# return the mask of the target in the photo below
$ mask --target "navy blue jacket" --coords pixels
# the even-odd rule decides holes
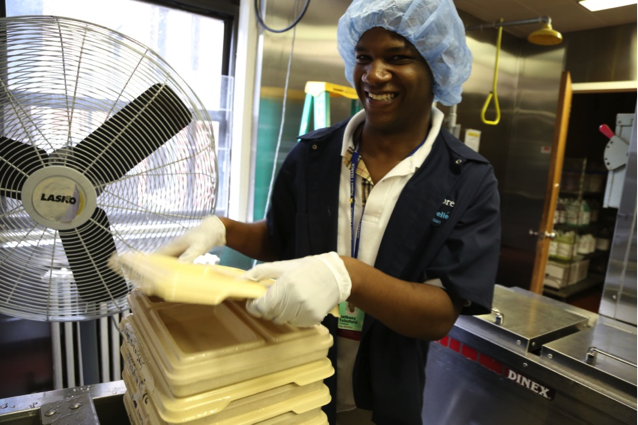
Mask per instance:
[[[486,160],[442,128],[426,160],[407,183],[396,204],[379,248],[375,267],[388,275],[411,282],[421,282],[439,277],[448,292],[472,303],[463,309],[463,314],[482,314],[490,312],[500,247],[499,195],[492,167]],[[338,124],[312,132],[304,136],[288,155],[277,176],[267,217],[269,232],[277,245],[283,261],[337,250],[338,207],[342,141],[348,119]],[[403,336],[391,330],[371,315],[366,315],[353,377],[356,406],[373,411],[373,420],[377,425],[421,424],[426,361],[429,342]],[[334,400],[325,408],[331,424],[335,423],[336,376],[326,380]],[[335,335],[337,321],[330,315],[322,322]],[[336,360],[336,342],[328,354],[334,364]]]

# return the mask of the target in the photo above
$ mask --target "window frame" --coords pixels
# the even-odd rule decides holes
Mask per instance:
[[[222,20],[225,26],[224,35],[223,57],[222,68],[222,75],[227,76],[234,76],[234,62],[237,31],[237,24],[239,12],[239,0],[135,0],[142,2],[181,10]]]
[[[221,20],[224,25],[224,39],[221,75],[233,79],[233,91],[237,83],[235,79],[236,64],[240,15],[240,6],[243,0],[133,0],[140,2],[169,8]],[[226,105],[226,110],[216,111],[207,110],[212,121],[219,122],[219,134],[225,134],[228,138],[226,147],[231,153],[228,158],[227,168],[231,174],[225,177],[228,184],[227,192],[232,193],[232,178],[233,170],[237,168],[233,163],[232,149],[243,150],[237,148],[237,144],[233,139],[238,136],[233,129],[236,115],[233,111],[236,102],[235,98],[229,99],[230,105]],[[232,203],[238,203],[237,199],[228,198],[228,202],[224,205],[219,204],[220,197],[218,194],[215,206],[215,212],[221,211],[225,215],[232,215],[231,211],[237,211],[237,206]],[[7,9],[6,0],[0,0],[0,17],[7,18]],[[216,172],[221,173],[221,168],[218,160]],[[219,155],[220,144],[216,139],[216,146]]]
[[[234,77],[234,61],[233,59],[236,55],[236,43],[240,0],[135,0],[142,2],[181,10],[222,20],[225,26],[224,35],[223,57],[222,68],[222,75]],[[6,18],[6,0],[0,1],[0,17]]]

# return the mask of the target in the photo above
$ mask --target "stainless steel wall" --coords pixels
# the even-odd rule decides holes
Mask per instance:
[[[566,48],[565,69],[570,71],[573,83],[617,81],[636,81],[637,65],[637,46],[636,35],[637,31],[636,24],[628,24],[594,30],[576,32],[565,34],[564,41]]]
[[[493,57],[496,38],[494,29],[491,34],[468,32],[468,40],[475,56],[472,76],[465,86],[463,102],[458,106],[459,122],[466,128],[474,128],[482,131],[480,153],[490,160],[494,166],[499,183],[502,202],[502,216],[503,232],[500,263],[497,284],[529,288],[535,253],[535,239],[527,235],[530,229],[537,230],[542,216],[550,158],[549,149],[553,140],[560,79],[563,70],[569,71],[574,83],[636,80],[636,25],[623,25],[614,27],[565,34],[563,43],[556,46],[535,46],[522,39],[504,37],[505,62],[499,72],[499,97],[504,108],[502,122],[495,127],[481,123],[479,116],[485,95],[489,92],[492,62],[484,58]],[[473,17],[460,13],[467,25],[476,23]]]
[[[549,148],[552,143],[560,79],[565,51],[564,45],[553,46],[536,46],[504,32],[498,77],[498,92],[502,115],[501,121],[496,127],[482,123],[480,113],[484,101],[491,88],[493,75],[497,30],[467,32],[468,43],[474,55],[473,72],[469,80],[464,86],[463,102],[458,106],[459,121],[464,129],[471,128],[481,130],[481,140],[479,152],[493,164],[500,188],[502,217],[502,241],[501,256],[497,283],[507,286],[529,287],[534,259],[536,243],[528,234],[528,229],[537,229],[542,215],[549,164]],[[467,25],[478,23],[472,16],[461,13],[461,17]],[[488,113],[486,119],[493,119],[493,113]]]
[[[340,57],[337,51],[336,34],[338,20],[343,14],[351,2],[346,0],[324,0],[320,1],[311,1],[308,9],[304,17],[297,27],[289,90],[303,91],[306,81],[328,81],[336,84],[349,85],[344,76],[344,68]],[[262,87],[276,87],[283,89],[293,33],[292,30],[282,34],[277,34],[269,32],[264,32],[263,50]],[[281,28],[290,24],[295,13],[294,9],[296,4],[302,5],[306,0],[268,0],[266,7],[266,23],[273,28]]]
[[[259,113],[254,182],[254,219],[261,219],[264,214],[272,172],[272,165],[276,158],[277,168],[295,143],[299,129],[304,99],[304,88],[307,81],[323,81],[341,85],[350,86],[344,75],[344,67],[337,50],[336,35],[338,21],[350,4],[349,0],[323,0],[311,2],[306,14],[296,28],[296,35],[293,30],[280,34],[264,31],[263,36],[263,54],[261,74]],[[278,29],[289,26],[306,0],[268,0],[265,4],[265,21],[270,28]],[[349,103],[346,99],[333,98],[331,102],[332,122],[335,123],[350,116]],[[283,130],[280,131],[284,93],[290,51],[294,37],[294,48],[289,79]],[[281,145],[276,154],[281,132]]]
[[[493,29],[478,31],[471,31],[467,33],[467,43],[473,54],[472,74],[467,82],[463,86],[462,102],[457,107],[458,118],[457,123],[461,125],[460,139],[464,140],[464,133],[466,129],[476,129],[481,131],[481,136],[479,152],[491,162],[494,167],[502,191],[507,173],[507,165],[512,127],[514,123],[519,75],[521,50],[521,43],[519,39],[503,31],[499,63],[497,92],[501,113],[501,119],[499,124],[495,126],[486,125],[481,122],[481,110],[488,95],[492,88],[495,66],[497,30]],[[458,12],[466,25],[473,25],[481,22],[472,16],[463,12]],[[492,101],[486,114],[487,120],[493,120],[495,116],[494,102]],[[442,106],[440,108],[447,113],[449,109]]]

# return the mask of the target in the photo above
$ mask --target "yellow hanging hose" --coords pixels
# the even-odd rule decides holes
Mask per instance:
[[[497,125],[500,121],[501,116],[497,93],[497,81],[501,43],[503,27],[501,25],[498,29],[497,47],[496,54],[494,74],[493,81],[492,90],[489,94],[483,106],[481,113],[481,119],[483,123],[490,125]],[[490,121],[485,118],[485,114],[490,102],[493,97],[496,111],[496,117],[494,121]],[[501,18],[498,22],[502,22]]]

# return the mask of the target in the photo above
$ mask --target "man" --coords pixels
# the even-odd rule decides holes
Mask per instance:
[[[356,89],[365,110],[349,120],[305,135],[287,157],[276,179],[267,220],[245,224],[224,218],[210,217],[161,251],[189,260],[223,243],[254,259],[276,262],[261,264],[246,273],[250,279],[278,279],[262,298],[247,303],[248,312],[260,318],[306,327],[322,322],[335,337],[335,345],[329,354],[338,373],[327,381],[334,399],[326,410],[331,423],[367,423],[386,424],[420,424],[428,342],[445,337],[460,314],[486,313],[490,311],[500,243],[499,202],[497,186],[490,163],[442,129],[443,114],[432,106],[434,100],[450,105],[460,101],[461,85],[469,76],[472,56],[466,46],[463,26],[451,0],[355,0],[339,22],[338,41],[348,79]],[[325,315],[339,303],[342,319]]]

